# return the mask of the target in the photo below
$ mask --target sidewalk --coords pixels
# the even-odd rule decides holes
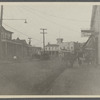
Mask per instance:
[[[53,84],[51,89],[50,90],[47,94],[50,95],[100,95],[100,68],[99,66],[97,67],[90,65],[92,66],[85,66],[87,65],[79,67],[75,66],[72,68],[68,68],[57,78]]]

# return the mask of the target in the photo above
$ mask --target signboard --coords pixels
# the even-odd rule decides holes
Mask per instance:
[[[90,30],[81,30],[81,36],[83,37],[87,37],[92,36],[90,35],[94,32]]]

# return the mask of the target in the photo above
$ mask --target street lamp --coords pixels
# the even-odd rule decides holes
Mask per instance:
[[[24,20],[24,23],[27,23],[27,20],[25,19],[1,19],[4,20]]]
[[[3,5],[1,5],[1,9],[0,18],[0,26],[2,29],[2,21],[5,20],[24,20],[25,22],[23,23],[27,23],[26,19],[3,19]],[[0,58],[2,58],[2,43],[1,32],[1,28],[0,30]]]

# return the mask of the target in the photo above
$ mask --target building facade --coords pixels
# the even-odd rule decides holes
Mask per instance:
[[[41,55],[42,48],[41,47],[37,47],[33,46],[32,49],[32,55],[38,54],[36,55]]]
[[[45,47],[45,52],[49,54],[50,55],[56,55],[54,56],[58,55],[59,49],[59,45],[57,44],[52,44],[48,43]]]
[[[95,57],[97,63],[100,64],[100,5],[94,5],[92,11],[91,24],[90,28],[91,32],[91,35],[86,43],[86,48],[91,50],[88,51],[92,52],[91,55],[94,54],[93,56]]]
[[[57,43],[56,44],[52,44],[48,43],[45,48],[45,50],[48,54],[52,55],[56,55],[63,56],[67,53],[70,52],[70,53],[74,53],[75,51],[75,49],[76,51],[78,47],[79,49],[79,43],[77,42],[63,42],[63,38],[57,38]]]
[[[34,50],[36,51],[34,51],[32,46],[28,44],[27,44],[26,40],[18,39],[20,38],[14,39],[12,39],[12,34],[14,33],[7,30],[2,26],[0,29],[1,33],[1,39],[0,43],[1,41],[0,45],[1,43],[0,50],[0,58],[3,59],[13,59],[14,56],[16,56],[21,59],[26,58],[27,58],[31,57],[33,53],[35,53],[39,52],[40,48],[36,49]]]
[[[77,42],[62,42],[59,46],[59,52],[60,56],[63,56],[67,54],[65,53],[69,53],[67,52],[72,53],[78,52],[77,51],[79,48],[79,43]]]

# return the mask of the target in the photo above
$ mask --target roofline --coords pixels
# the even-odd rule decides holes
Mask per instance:
[[[2,27],[5,31],[10,33],[11,34],[15,33],[10,31],[9,31],[2,26]]]

